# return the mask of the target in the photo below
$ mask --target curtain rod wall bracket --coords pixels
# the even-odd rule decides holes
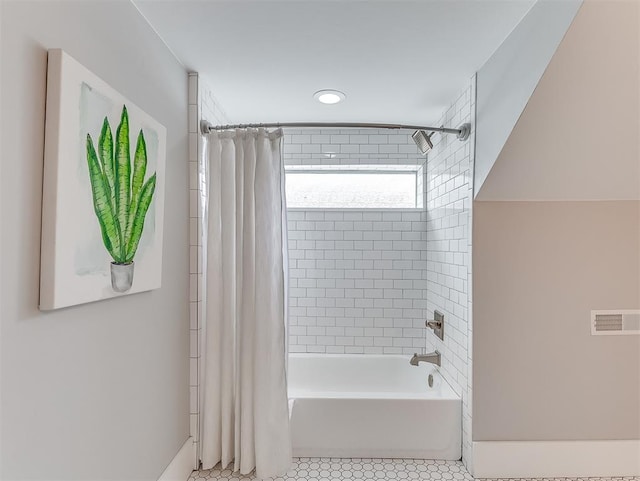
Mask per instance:
[[[463,142],[467,140],[469,138],[471,131],[471,124],[469,123],[464,123],[458,127],[459,132],[457,134],[457,139]]]
[[[409,130],[420,130],[450,134],[455,134],[458,140],[465,141],[469,138],[471,127],[470,123],[463,124],[456,129],[441,127],[432,127],[415,125],[371,123],[329,123],[311,122],[307,123],[303,122],[297,123],[268,123],[246,124],[232,124],[215,126],[206,120],[200,120],[200,130],[202,134],[207,134],[217,130],[230,130],[242,128],[345,128],[382,129],[389,129],[396,130],[400,129]]]

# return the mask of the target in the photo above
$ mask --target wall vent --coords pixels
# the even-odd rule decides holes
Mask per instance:
[[[591,331],[592,335],[625,335],[640,334],[640,310],[593,310],[591,313]]]

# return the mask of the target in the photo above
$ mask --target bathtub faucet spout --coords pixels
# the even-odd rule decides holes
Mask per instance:
[[[426,362],[434,364],[441,367],[441,353],[437,350],[432,353],[430,353],[423,355],[419,355],[415,352],[409,363],[414,366],[418,366],[420,362]]]

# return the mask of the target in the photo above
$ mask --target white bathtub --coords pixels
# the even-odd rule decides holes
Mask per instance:
[[[343,355],[289,354],[289,397],[292,402],[291,425],[294,457],[408,458],[457,460],[461,457],[461,399],[437,372],[434,387],[429,389],[427,382],[428,374],[437,371],[434,365],[421,363],[419,367],[409,365],[409,356],[383,355]]]

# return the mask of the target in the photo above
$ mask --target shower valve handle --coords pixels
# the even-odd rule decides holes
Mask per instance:
[[[425,326],[433,330],[435,335],[440,339],[443,340],[444,336],[444,315],[435,309],[434,314],[434,320],[428,320],[425,322]]]

